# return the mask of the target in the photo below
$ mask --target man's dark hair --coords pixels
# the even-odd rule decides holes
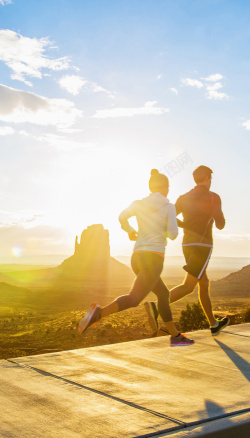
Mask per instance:
[[[211,175],[213,172],[209,167],[202,165],[201,165],[194,170],[193,175],[194,180],[196,184],[202,183],[204,181],[206,177],[210,177],[211,179]]]

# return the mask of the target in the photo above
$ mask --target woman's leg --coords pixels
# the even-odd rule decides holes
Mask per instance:
[[[102,309],[96,305],[91,306],[88,313],[80,322],[78,329],[78,333],[84,333],[88,327],[98,321],[103,317],[124,310],[128,308],[137,306],[152,289],[156,294],[160,302],[160,307],[164,322],[171,336],[171,345],[191,345],[194,341],[190,340],[179,333],[172,320],[172,316],[169,304],[169,292],[160,278],[163,267],[163,258],[156,254],[148,252],[144,252],[142,253],[134,253],[131,261],[132,267],[137,276],[132,289],[128,295],[121,296],[107,306]]]
[[[110,303],[110,304],[106,306],[102,309],[101,310],[101,318],[105,317],[114,313],[117,313],[119,310],[119,306],[117,301],[116,300]]]
[[[172,313],[170,308],[169,299],[169,291],[161,278],[159,278],[159,279],[155,285],[152,289],[152,290],[156,295],[158,299],[158,310],[161,317],[171,336],[178,336],[179,332],[176,327],[172,319]]]
[[[133,271],[138,275],[135,281],[132,289],[130,293],[119,297],[114,301],[108,305],[104,307],[101,311],[101,317],[104,317],[116,312],[124,310],[129,308],[138,306],[139,304],[147,295],[153,288],[155,284],[159,279],[163,266],[163,258],[161,261],[161,257],[155,254],[148,252],[141,253],[134,253],[131,259],[131,263]]]
[[[123,295],[119,297],[111,303],[104,307],[101,311],[101,318],[105,317],[109,315],[132,307],[136,307],[146,296],[151,290],[150,283],[150,278],[147,282],[147,276],[144,271],[140,271],[137,276],[132,289],[130,293],[126,295]]]

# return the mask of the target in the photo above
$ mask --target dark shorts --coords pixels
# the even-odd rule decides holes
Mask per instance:
[[[164,258],[160,256],[156,253],[149,251],[143,251],[141,252],[133,252],[131,259],[131,265],[132,269],[136,275],[137,275],[139,271],[143,271],[149,278],[159,277],[163,269],[164,259]]]
[[[186,265],[182,268],[190,274],[198,279],[200,279],[205,272],[210,258],[211,256],[213,247],[211,246],[193,245],[183,245],[183,253],[186,261]]]

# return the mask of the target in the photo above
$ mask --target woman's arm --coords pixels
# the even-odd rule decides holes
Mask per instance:
[[[176,216],[176,210],[174,205],[173,204],[169,204],[169,212],[167,226],[167,237],[171,239],[172,240],[176,239],[176,238],[178,235],[178,226]]]
[[[131,234],[133,238],[134,237],[136,233],[137,234],[133,227],[129,224],[128,219],[131,217],[136,215],[136,201],[134,201],[129,207],[122,211],[120,215],[119,216],[119,221],[121,225],[121,228],[128,233],[129,237]]]

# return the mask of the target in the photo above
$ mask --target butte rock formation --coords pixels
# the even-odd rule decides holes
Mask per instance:
[[[75,250],[74,254],[63,262],[60,266],[60,278],[68,281],[73,280],[106,282],[110,281],[125,284],[131,284],[134,276],[130,268],[119,262],[110,255],[109,232],[105,230],[102,224],[96,224],[87,227],[81,234],[80,242],[78,242],[78,236],[76,236],[75,243]]]
[[[225,277],[217,281],[211,282],[211,290],[214,295],[215,296],[235,298],[235,299],[244,297],[249,298],[250,294],[250,265],[247,265],[240,270],[232,273]]]

